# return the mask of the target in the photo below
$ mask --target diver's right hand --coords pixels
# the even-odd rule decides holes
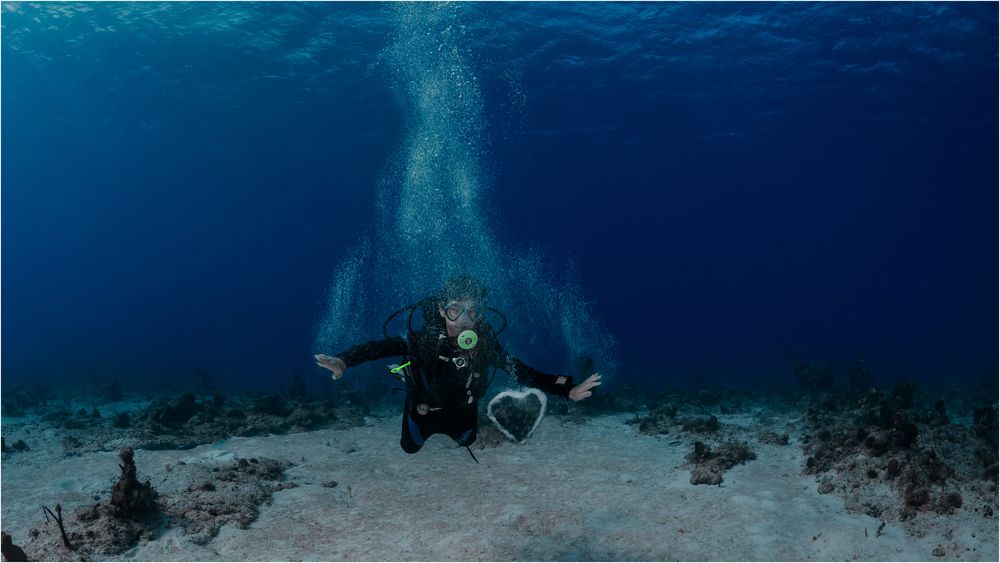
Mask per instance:
[[[336,380],[340,379],[347,368],[346,363],[338,357],[332,357],[322,354],[313,355],[319,366],[330,370],[333,374],[333,379]]]

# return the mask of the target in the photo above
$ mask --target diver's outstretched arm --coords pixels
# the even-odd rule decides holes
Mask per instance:
[[[317,354],[314,356],[319,366],[330,370],[333,374],[333,379],[336,380],[340,379],[347,368],[346,364],[342,359],[321,354]]]
[[[581,384],[574,387],[569,391],[569,398],[574,401],[579,401],[592,395],[591,388],[601,385],[601,375],[598,373],[594,373],[583,382]]]
[[[392,356],[399,356],[407,354],[408,348],[406,340],[399,337],[390,337],[385,339],[370,341],[353,346],[332,356],[321,354],[314,355],[318,365],[333,372],[333,379],[339,379],[347,368],[359,365],[365,362]]]

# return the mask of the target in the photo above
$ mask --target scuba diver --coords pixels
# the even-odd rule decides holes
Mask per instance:
[[[496,332],[484,316],[487,309],[503,316],[499,311],[485,306],[488,289],[477,279],[461,276],[449,279],[439,293],[395,312],[383,324],[384,339],[358,344],[332,357],[322,354],[314,355],[318,365],[331,371],[334,380],[340,379],[347,368],[380,358],[401,356],[405,359],[401,366],[389,366],[392,374],[405,383],[406,391],[402,421],[401,448],[410,455],[419,451],[429,436],[438,433],[449,435],[460,446],[464,446],[475,459],[469,446],[475,441],[478,424],[478,404],[492,381],[493,370],[500,369],[511,375],[521,384],[576,401],[591,397],[593,387],[601,385],[601,376],[597,372],[575,387],[572,376],[552,375],[534,369],[504,350],[496,338],[506,325]],[[404,311],[409,311],[408,338],[389,337],[385,329],[391,320]],[[420,330],[413,330],[412,317],[417,308],[422,308],[424,323]]]

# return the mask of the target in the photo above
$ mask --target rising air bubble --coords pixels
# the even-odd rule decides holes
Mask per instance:
[[[553,259],[541,249],[523,250],[506,248],[496,228],[504,219],[493,215],[494,207],[485,199],[491,180],[481,159],[487,139],[483,97],[476,74],[449,30],[461,19],[464,6],[417,3],[393,5],[399,20],[390,43],[379,56],[391,87],[399,94],[404,121],[404,136],[377,188],[376,214],[370,235],[337,266],[329,288],[326,313],[317,330],[317,351],[336,351],[360,341],[381,336],[381,323],[390,312],[436,291],[449,276],[464,274],[482,279],[491,289],[490,305],[507,313],[511,327],[503,336],[508,349],[542,370],[572,374],[583,356],[592,358],[606,379],[615,371],[616,340],[602,327],[570,264],[553,265]]]

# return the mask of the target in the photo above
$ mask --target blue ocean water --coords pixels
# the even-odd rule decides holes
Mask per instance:
[[[791,380],[794,363],[814,360],[842,367],[861,354],[881,380],[968,381],[997,369],[998,9],[996,3],[471,3],[406,5],[357,3],[2,3],[2,202],[2,384],[114,377],[133,388],[190,382],[203,373],[229,386],[276,390],[296,371],[313,384],[324,376],[311,358],[380,335],[383,318],[435,289],[447,274],[467,271],[487,280],[511,324],[504,336],[513,351],[541,370],[572,374],[576,357],[590,354],[615,384],[766,386]]]

